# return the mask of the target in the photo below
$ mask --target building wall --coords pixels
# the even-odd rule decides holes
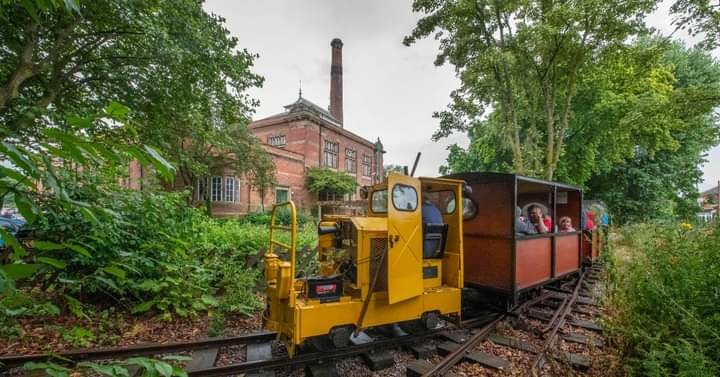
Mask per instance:
[[[269,209],[276,203],[277,190],[287,190],[287,198],[293,200],[300,210],[309,211],[317,204],[317,194],[309,192],[305,187],[305,176],[308,168],[322,166],[325,139],[339,144],[337,171],[346,172],[345,149],[350,148],[356,151],[356,173],[347,173],[356,178],[358,185],[358,192],[360,187],[373,184],[373,177],[382,177],[382,153],[376,154],[373,143],[336,126],[324,124],[306,116],[293,116],[293,114],[283,114],[283,116],[261,120],[250,124],[251,131],[261,142],[273,161],[276,169],[277,186],[267,190],[261,201],[261,194],[252,188],[248,177],[239,176],[230,166],[214,173],[204,178],[204,188],[196,182],[193,186],[193,202],[196,207],[205,206],[205,200],[198,190],[202,188],[208,197],[212,198],[212,177],[221,177],[223,195],[220,201],[209,200],[213,216],[228,217]],[[126,187],[137,190],[141,189],[146,175],[138,161],[132,161],[129,167]],[[237,183],[237,195],[228,200],[225,184],[228,177],[234,178]],[[268,137],[286,135],[286,145],[281,147],[267,145]],[[364,154],[371,157],[371,176],[364,176],[362,165]],[[175,182],[169,185],[168,189],[177,190],[187,189],[181,177],[176,177]],[[357,191],[350,199],[359,199]]]
[[[374,144],[355,135],[350,136],[347,131],[331,125],[324,125],[308,119],[280,121],[269,125],[259,122],[251,126],[253,134],[263,143],[268,143],[270,137],[286,136],[286,145],[282,149],[298,153],[303,155],[305,169],[323,165],[325,140],[338,143],[338,165],[335,170],[347,173],[356,178],[359,187],[373,184],[373,176],[382,176],[382,160],[378,160],[374,150]],[[307,192],[304,188],[304,176],[302,184],[295,193],[294,200],[298,201],[298,195],[304,199],[303,204],[298,204],[303,208],[307,208],[315,202],[314,194]],[[356,173],[351,173],[346,171],[346,147],[356,151]],[[276,165],[279,185],[291,185],[292,181],[285,181],[283,177],[286,167],[283,163],[276,160]],[[362,166],[364,154],[371,157],[371,176],[364,176]]]

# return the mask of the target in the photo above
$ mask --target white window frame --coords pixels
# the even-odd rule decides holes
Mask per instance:
[[[219,202],[223,200],[223,181],[222,176],[211,176],[210,198],[212,202]]]
[[[209,198],[211,202],[216,202],[239,203],[240,180],[234,176],[203,176],[196,179],[195,190],[195,197],[197,201],[204,201]]]
[[[372,156],[367,154],[363,154],[362,157],[363,158],[362,163],[362,175],[365,177],[370,177],[372,174]]]
[[[208,196],[208,191],[209,187],[208,182],[208,178],[207,176],[203,176],[196,179],[196,200],[199,201],[205,201]]]
[[[237,203],[239,198],[239,184],[238,179],[234,176],[224,176],[224,181],[222,197],[223,196],[222,202]]]
[[[289,187],[285,186],[276,186],[275,189],[275,204],[279,204],[277,201],[277,195],[278,191],[285,191],[287,192],[286,196],[286,200],[289,201],[291,200],[291,191]]]
[[[267,140],[269,145],[276,147],[283,147],[287,145],[287,140],[286,135],[276,135],[274,136],[268,136]]]
[[[338,169],[339,161],[339,142],[328,140],[324,140],[323,158],[324,166],[329,168]]]
[[[350,148],[345,148],[345,172],[352,174],[357,174],[357,151]]]

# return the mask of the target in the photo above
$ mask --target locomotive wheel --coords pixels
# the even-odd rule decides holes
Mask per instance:
[[[422,314],[421,319],[422,324],[424,328],[430,330],[434,329],[438,326],[440,321],[440,317],[438,312],[426,312]]]
[[[328,335],[332,344],[336,348],[343,348],[348,346],[350,342],[350,337],[352,333],[352,328],[349,326],[342,326],[331,329]]]

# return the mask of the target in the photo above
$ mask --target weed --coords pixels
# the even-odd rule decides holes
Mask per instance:
[[[77,348],[87,348],[94,342],[96,338],[94,334],[91,330],[85,328],[79,327],[74,327],[71,329],[61,329],[60,331],[62,338],[73,346]]]
[[[717,246],[720,241],[720,224],[712,224],[695,229],[675,224],[667,225],[645,225],[630,226],[620,230],[620,235],[615,239],[609,263],[610,295],[609,299],[611,307],[616,308],[609,321],[610,333],[628,351],[627,360],[632,374],[656,376],[671,375],[698,376],[714,376],[720,374],[720,314],[717,309],[720,298],[720,266],[717,255]]]
[[[211,314],[211,316],[207,335],[210,337],[217,337],[222,335],[224,331],[226,326],[225,317],[222,312],[216,312]]]

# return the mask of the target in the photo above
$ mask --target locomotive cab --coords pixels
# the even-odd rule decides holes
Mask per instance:
[[[266,256],[266,275],[267,310],[264,327],[278,333],[292,356],[297,345],[309,339],[324,338],[337,347],[347,346],[352,334],[369,327],[420,319],[427,328],[435,327],[441,315],[459,317],[461,308],[461,293],[463,285],[462,210],[462,181],[450,179],[415,178],[390,172],[387,182],[369,187],[368,216],[325,216],[318,225],[318,249],[319,275],[302,278],[296,276],[294,205],[290,202],[274,206],[271,228],[270,252]],[[423,201],[438,209],[442,222],[422,224]],[[275,211],[283,206],[290,207],[293,219],[290,226],[276,225]],[[290,245],[277,241],[274,231],[291,232]],[[289,261],[281,261],[277,249],[287,249]]]

